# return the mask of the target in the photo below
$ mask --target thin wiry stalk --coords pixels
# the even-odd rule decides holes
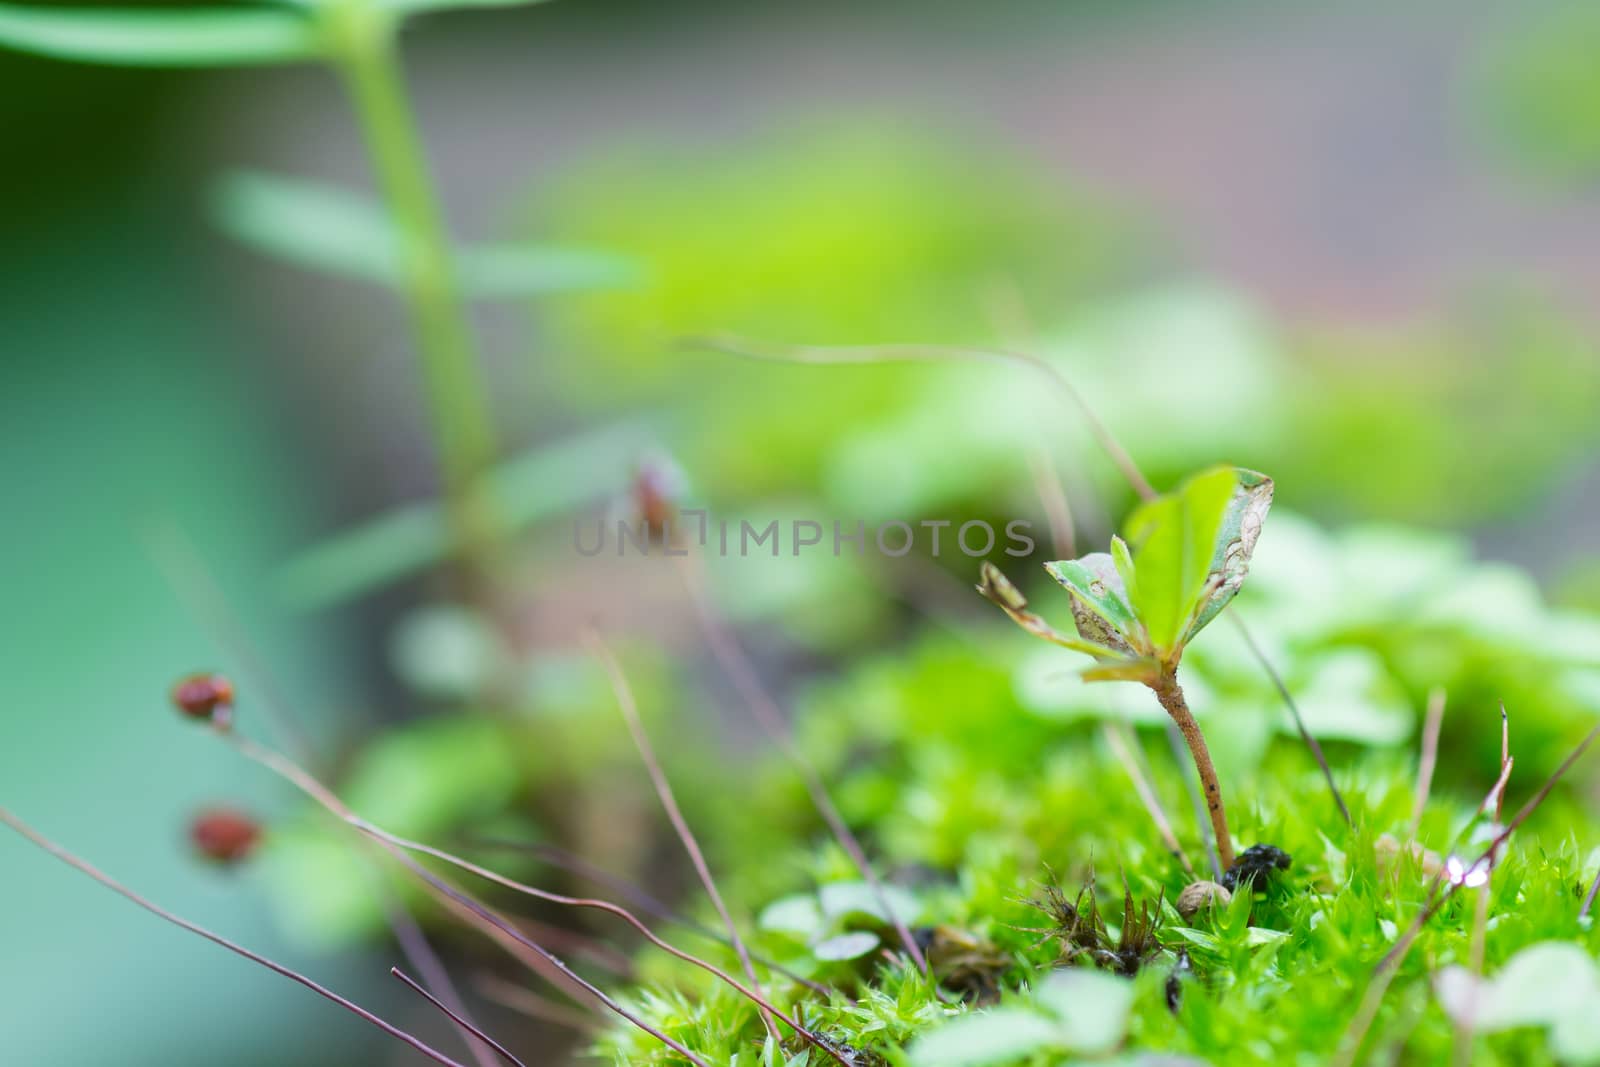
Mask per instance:
[[[1073,515],[1056,465],[1048,450],[1041,445],[1028,450],[1029,465],[1035,488],[1047,519],[1053,551],[1058,559],[1072,559],[1077,557]]]
[[[259,650],[197,546],[183,527],[170,517],[150,523],[143,531],[146,549],[187,611],[213,638],[222,651],[241,668],[252,692],[259,695],[265,721],[280,741],[300,762],[313,762],[314,746]]]
[[[1193,876],[1194,870],[1191,863],[1183,852],[1171,825],[1150,784],[1145,778],[1132,754],[1128,743],[1111,723],[1102,723],[1102,732],[1107,743],[1127,772],[1134,785],[1135,789],[1168,849],[1181,864],[1186,873]],[[1127,723],[1121,722],[1122,729],[1128,729]]]
[[[582,858],[555,846],[542,843],[475,837],[460,841],[464,847],[513,851],[534,857],[603,886],[627,901],[639,912],[678,926],[725,947],[733,948],[727,936],[669,906],[640,886],[627,879],[602,869]],[[822,996],[829,996],[834,991],[758,954],[750,953],[754,962]]]
[[[1347,1030],[1339,1054],[1334,1061],[1335,1067],[1348,1067],[1353,1063],[1375,1018],[1383,997],[1404,959],[1426,923],[1461,887],[1461,882],[1453,882],[1442,893],[1438,890],[1445,877],[1442,872],[1432,879],[1424,906],[1388,953],[1380,960],[1351,1024]],[[1539,789],[1492,840],[1469,870],[1493,861],[1500,849],[1516,830],[1542,803],[1560,780],[1600,734],[1600,727],[1595,727],[1586,735]],[[1502,774],[1478,808],[1479,815],[1494,803],[1511,771],[1511,760],[1502,767]]]
[[[1484,974],[1486,933],[1494,867],[1492,862],[1485,872],[1485,881],[1479,889],[1475,903],[1473,928],[1469,946],[1469,971],[1480,980]],[[1471,1063],[1474,1039],[1474,1021],[1477,1011],[1481,982],[1475,980],[1468,988],[1466,1005],[1460,1020],[1454,1020],[1452,1060],[1455,1067],[1467,1067]],[[1500,773],[1494,793],[1494,819],[1497,826],[1502,816],[1506,785],[1509,781],[1514,761],[1510,755],[1508,721],[1503,701],[1501,705],[1502,729],[1502,756]]]
[[[1492,879],[1492,870],[1489,879],[1478,891],[1469,950],[1469,970],[1480,980],[1484,972],[1486,934]],[[1481,982],[1473,982],[1469,988],[1463,1018],[1456,1023],[1452,1054],[1455,1067],[1468,1067],[1472,1060],[1474,1021],[1477,1010],[1477,1001]]]
[[[466,1066],[308,977],[241,946],[228,939],[162,908],[133,891],[36,831],[4,807],[0,807],[0,821],[41,849],[140,907],[173,925],[199,936],[309,989],[415,1049],[435,1062],[450,1067]]]
[[[1584,920],[1588,915],[1600,891],[1600,872],[1597,872],[1596,877],[1587,892],[1582,902],[1578,916],[1580,921]]]
[[[483,997],[502,1006],[536,1020],[554,1024],[586,1034],[593,1034],[598,1029],[594,1019],[548,999],[521,986],[493,975],[484,974],[474,978],[473,985]]]
[[[455,1021],[467,1046],[481,1067],[494,1067],[493,1043],[481,1037],[481,1032],[472,1019],[453,984],[446,969],[409,911],[381,881],[381,875],[373,872],[384,915],[402,953],[413,968],[417,970],[428,987],[437,992],[441,1007]]]
[[[765,361],[817,364],[864,364],[890,362],[968,361],[1021,364],[1043,375],[1067,400],[1083,420],[1096,440],[1142,499],[1153,499],[1157,494],[1131,457],[1105,426],[1066,377],[1049,362],[1029,353],[1008,350],[929,344],[901,344],[858,346],[817,346],[785,345],[748,339],[726,334],[685,338],[683,344]]]
[[[1409,838],[1414,840],[1419,830],[1420,822],[1430,795],[1432,781],[1437,762],[1443,715],[1446,707],[1446,691],[1441,687],[1435,687],[1429,694],[1421,743],[1421,754],[1409,828]]]
[[[301,768],[280,754],[255,744],[237,734],[218,732],[220,736],[247,758],[296,786],[331,812],[381,843],[387,852],[456,909],[470,916],[470,921],[484,924],[528,951],[612,1012],[658,1040],[699,1067],[712,1067],[704,1059],[630,1011],[602,990],[573,971],[565,962],[525,934],[504,918],[428,870],[409,855],[405,847],[350,812],[332,792]]]
[[[514,1067],[527,1067],[522,1061],[474,1024],[446,1005],[421,985],[396,967],[391,967],[390,974],[407,985],[427,1000],[437,1009],[451,1019],[456,1026],[469,1032],[475,1037],[489,1046],[500,1056]]]
[[[890,919],[905,951],[931,982],[930,966],[903,918],[893,908],[860,843],[839,812],[814,765],[796,743],[783,714],[738,644],[716,613],[699,571],[685,558],[675,559],[710,649],[771,743],[776,746],[797,772],[819,814],[871,890],[881,908]]]
[[[1340,813],[1347,825],[1353,825],[1353,821],[1345,801],[1335,783],[1332,771],[1319,743],[1309,731],[1296,702],[1279,672],[1254,639],[1244,621],[1236,614],[1230,614],[1230,618],[1244,640],[1252,655],[1269,677],[1291,715],[1300,737],[1312,754],[1318,765]]]
[[[428,855],[509,889],[535,898],[562,905],[605,911],[624,920],[655,946],[685,962],[700,968],[728,985],[760,1008],[770,1012],[797,1032],[800,1036],[824,1051],[829,1051],[827,1045],[796,1020],[762,996],[708,961],[677,948],[656,935],[631,913],[617,905],[598,899],[566,897],[522,883],[442,850],[392,834],[352,814],[342,817],[354,827],[397,848]]]
[[[408,855],[411,851],[436,858],[462,870],[528,896],[560,905],[601,910],[622,919],[658,948],[711,974],[794,1029],[801,1037],[849,1067],[842,1057],[796,1020],[710,962],[679,949],[660,938],[629,911],[611,902],[588,898],[575,898],[543,890],[507,877],[441,849],[395,835],[360,817],[314,778],[282,756],[232,733],[220,735],[249,759],[269,769],[302,790],[336,817],[379,842],[406,867],[433,887],[541,956],[613,1011],[697,1063],[703,1062],[677,1043],[628,1012],[606,994],[570,970],[567,965],[500,916],[438,878]]]
[[[306,765],[314,765],[314,746],[265,659],[195,542],[174,519],[152,523],[145,531],[146,547],[189,612],[243,669],[253,692],[259,694],[266,721],[295,758]],[[454,1011],[470,1021],[470,1017],[446,970],[405,906],[394,898],[375,871],[373,881],[387,923],[408,962]],[[469,1049],[480,1067],[493,1067],[495,1059],[491,1051],[465,1034]]]
[[[701,848],[678,804],[670,783],[640,718],[635,697],[620,664],[596,630],[585,630],[584,638],[606,672],[621,712],[662,807],[692,864],[703,887],[719,916],[752,989],[765,996],[753,963],[736,925],[719,891]],[[761,1014],[763,1025],[775,1040],[780,1036],[771,1015],[763,1008]]]

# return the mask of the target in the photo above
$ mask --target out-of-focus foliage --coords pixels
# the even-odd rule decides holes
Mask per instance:
[[[325,50],[321,32],[316,20],[291,8],[266,6],[206,7],[172,10],[154,8],[97,9],[0,4],[0,45],[63,59],[137,66],[217,66],[292,62],[317,58]]]
[[[576,403],[603,407],[647,401],[670,404],[680,423],[674,444],[694,476],[709,485],[747,494],[814,484],[822,455],[843,436],[896,411],[910,411],[914,381],[904,369],[865,368],[846,372],[752,365],[679,346],[683,337],[720,330],[794,342],[990,339],[1002,328],[987,304],[1014,285],[1030,305],[1059,313],[1117,274],[1135,255],[1127,231],[1068,190],[1045,186],[1024,168],[995,154],[873,125],[821,133],[804,127],[734,147],[619,152],[579,168],[542,199],[536,230],[558,240],[594,244],[636,256],[650,270],[654,283],[638,292],[567,299],[548,316],[552,349],[570,355],[560,366],[562,396]]]
[[[1581,0],[1565,0],[1540,13],[1529,23],[1497,42],[1488,62],[1487,110],[1507,141],[1532,163],[1558,175],[1576,179],[1592,178],[1600,169],[1600,70],[1593,60],[1600,43],[1600,11]]]
[[[403,274],[403,233],[378,204],[349,191],[309,180],[258,173],[237,173],[223,180],[216,191],[214,213],[220,226],[243,243],[295,266],[398,288]],[[458,281],[465,293],[477,299],[509,299],[576,289],[625,287],[637,284],[641,278],[636,265],[622,256],[593,249],[518,243],[461,246],[457,250]]]

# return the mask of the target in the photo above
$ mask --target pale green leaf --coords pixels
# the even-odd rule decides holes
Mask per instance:
[[[1077,631],[1084,640],[1107,647],[1125,655],[1133,652],[1133,635],[1138,632],[1138,625],[1128,601],[1123,579],[1111,556],[1105,553],[1093,553],[1080,559],[1048,562],[1044,565],[1048,573],[1071,594],[1071,605]]]
[[[859,958],[868,954],[881,944],[879,937],[871,932],[858,931],[837,935],[820,942],[812,947],[812,954],[816,959],[831,962],[845,961]]]
[[[637,262],[618,254],[582,248],[526,244],[502,243],[467,247],[461,251],[458,261],[461,283],[467,294],[479,299],[515,299],[545,293],[631,287],[641,283],[645,275]]]
[[[116,65],[159,67],[200,67],[280,63],[317,58],[324,49],[318,24],[306,14],[283,8],[245,6],[184,9],[49,8],[0,4],[0,46],[57,58]]]
[[[1079,968],[1073,968],[1052,973],[1035,993],[1035,999],[1060,1019],[1062,1040],[1072,1050],[1087,1054],[1103,1054],[1116,1048],[1124,1039],[1133,1002],[1133,987],[1130,982],[1102,972]]]
[[[1144,657],[1105,663],[1083,670],[1080,675],[1085,682],[1118,681],[1133,681],[1151,685],[1159,678],[1160,664],[1154,659]]]
[[[465,9],[488,9],[527,6],[548,2],[548,0],[381,0],[382,6],[406,15],[417,14],[434,11]]]
[[[430,604],[408,613],[398,624],[390,640],[390,661],[397,675],[414,691],[431,699],[465,701],[484,691],[511,659],[493,626],[479,613],[457,605]]]
[[[1435,992],[1450,1018],[1479,1032],[1490,1032],[1522,1026],[1554,1025],[1572,1015],[1592,1011],[1600,1001],[1600,969],[1582,946],[1568,942],[1543,942],[1521,950],[1492,978],[1481,978],[1462,966],[1446,967],[1435,976]]]
[[[220,226],[235,238],[261,252],[312,270],[396,288],[402,282],[403,240],[388,214],[377,203],[356,193],[317,182],[256,173],[239,173],[226,178],[217,189],[213,211]],[[465,294],[478,299],[513,299],[553,292],[637,285],[643,275],[635,262],[625,257],[590,249],[503,243],[460,247],[455,255],[458,279]]]
[[[492,720],[454,716],[421,720],[387,732],[362,749],[344,777],[340,792],[349,806],[362,816],[392,831],[409,836],[428,837],[474,819],[482,819],[499,812],[515,793],[523,777],[502,724]]]
[[[868,917],[884,924],[893,924],[896,918],[903,924],[913,924],[920,915],[921,905],[913,895],[893,885],[883,885],[877,889],[863,881],[827,883],[818,891],[822,912],[831,920],[837,921],[856,916]],[[893,916],[885,909],[885,904],[894,912]]]
[[[1180,648],[1212,580],[1212,565],[1239,482],[1237,469],[1223,466],[1209,469],[1189,479],[1174,492],[1143,505],[1131,517],[1126,528],[1138,577],[1132,604],[1155,650],[1164,653]]]
[[[1235,470],[1237,483],[1226,510],[1221,528],[1216,536],[1209,577],[1213,588],[1185,634],[1185,641],[1190,640],[1228,604],[1243,584],[1267,512],[1271,505],[1274,489],[1273,479],[1256,472],[1240,468]]]
[[[804,893],[781,898],[768,905],[760,914],[757,921],[758,928],[767,931],[793,935],[800,940],[809,942],[825,933],[828,923],[814,894]]]
[[[975,1067],[1008,1062],[1060,1044],[1058,1025],[1043,1017],[1021,1009],[999,1008],[985,1012],[966,1015],[918,1038],[909,1050],[912,1067]]]

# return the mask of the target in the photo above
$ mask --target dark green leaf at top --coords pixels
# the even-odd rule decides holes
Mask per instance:
[[[203,67],[283,63],[317,58],[325,48],[319,25],[308,13],[286,8],[244,6],[183,9],[141,9],[77,8],[0,5],[0,46],[62,59],[117,65],[156,67]]]

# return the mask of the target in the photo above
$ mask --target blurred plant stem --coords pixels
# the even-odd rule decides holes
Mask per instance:
[[[426,400],[441,469],[451,528],[461,557],[470,564],[483,564],[500,528],[483,477],[494,456],[494,432],[467,311],[456,276],[451,247],[405,87],[396,45],[399,19],[371,0],[338,0],[327,8],[333,62],[347,87],[361,124],[376,177],[402,237],[402,281],[416,333]]]

